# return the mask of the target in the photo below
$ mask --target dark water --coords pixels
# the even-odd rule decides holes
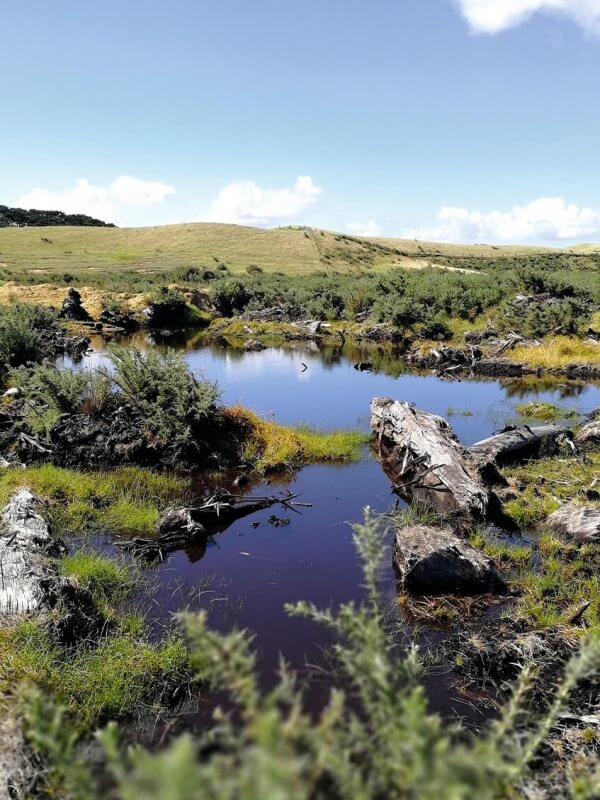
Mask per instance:
[[[258,496],[292,492],[313,506],[296,515],[275,507],[244,518],[208,542],[206,547],[193,547],[171,554],[165,563],[153,568],[158,587],[147,612],[154,630],[158,631],[175,611],[185,608],[209,607],[212,624],[221,629],[245,626],[255,633],[262,675],[267,685],[271,682],[281,653],[299,673],[305,672],[305,661],[317,662],[328,637],[313,623],[287,617],[283,604],[307,599],[323,607],[361,598],[361,573],[352,542],[351,522],[361,521],[366,506],[383,513],[393,504],[389,482],[367,447],[362,462],[347,466],[308,466],[287,483],[283,481],[256,485],[247,491]],[[358,427],[368,431],[369,402],[373,396],[384,395],[414,403],[427,410],[449,418],[459,439],[470,444],[516,418],[515,405],[533,399],[550,401],[585,413],[600,405],[600,387],[590,384],[481,380],[446,382],[434,377],[404,373],[400,360],[379,352],[378,371],[361,373],[352,367],[360,353],[318,348],[314,345],[271,349],[254,354],[196,343],[179,343],[193,371],[219,383],[224,403],[238,402],[286,424],[307,423],[321,428]],[[469,711],[454,703],[444,680],[436,680],[434,692],[436,708],[468,715]],[[382,591],[393,605],[395,587],[390,548],[381,579]],[[105,362],[104,344],[100,338],[93,343],[96,350],[82,365]],[[291,520],[285,527],[274,527],[267,522],[273,513]]]

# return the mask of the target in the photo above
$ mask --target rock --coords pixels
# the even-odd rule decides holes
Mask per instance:
[[[408,591],[421,594],[476,594],[502,590],[504,586],[492,560],[472,547],[448,528],[436,528],[425,525],[413,525],[399,528],[396,533],[394,549],[394,562],[398,570],[401,582]]]
[[[362,361],[354,364],[354,369],[361,372],[368,371],[373,371],[373,363],[370,361]]]
[[[201,536],[205,534],[205,527],[194,519],[189,508],[177,508],[175,509],[170,509],[160,520],[157,527],[157,531],[161,539],[166,537],[181,536],[187,541]]]
[[[575,435],[574,440],[577,447],[585,448],[586,447],[596,447],[600,446],[600,417],[591,422],[584,425]]]
[[[281,322],[288,321],[290,317],[288,309],[283,306],[276,306],[256,311],[245,311],[241,318],[251,321],[264,322]]]
[[[559,508],[547,518],[546,523],[550,529],[561,536],[573,541],[577,544],[600,541],[600,509],[596,506],[581,506],[573,501]]]
[[[86,322],[92,321],[92,317],[82,305],[81,296],[75,288],[70,287],[61,309],[60,314],[61,318],[73,321]]]
[[[175,297],[152,303],[146,308],[142,312],[146,318],[149,328],[164,328],[176,329],[184,326],[187,314],[187,307],[184,299]]]
[[[104,324],[120,328],[128,332],[133,332],[139,329],[139,323],[131,313],[123,313],[106,309],[100,314],[99,320]]]
[[[259,352],[263,351],[268,348],[264,344],[257,340],[249,340],[243,344],[243,349],[248,352]]]

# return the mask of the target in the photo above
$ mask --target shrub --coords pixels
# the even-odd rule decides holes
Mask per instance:
[[[42,338],[42,331],[58,331],[57,317],[56,313],[47,308],[23,304],[0,307],[0,380],[4,381],[10,368],[41,361],[47,353]]]
[[[205,379],[198,380],[191,374],[182,355],[172,352],[162,353],[152,350],[145,353],[136,348],[122,348],[112,345],[109,349],[109,357],[115,369],[114,380],[132,408],[142,419],[145,427],[173,454],[190,454],[198,449],[200,438],[208,420],[214,415],[219,394],[217,386]]]

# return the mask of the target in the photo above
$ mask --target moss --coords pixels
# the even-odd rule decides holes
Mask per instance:
[[[544,421],[551,421],[565,419],[575,419],[579,417],[579,412],[573,408],[567,409],[550,402],[536,401],[516,405],[516,409],[520,416],[529,419],[534,419]]]
[[[298,468],[309,463],[324,462],[341,463],[360,460],[362,445],[367,441],[367,437],[359,432],[350,430],[323,432],[306,427],[286,427],[271,421],[264,420],[256,414],[239,406],[230,407],[226,412],[229,418],[241,432],[242,439],[241,450],[241,460],[251,464],[260,472],[275,471]]]
[[[81,472],[48,465],[21,470],[0,470],[0,502],[4,504],[14,489],[28,485],[34,493],[47,501],[51,518],[55,527],[62,532],[77,533],[95,530],[108,530],[123,534],[137,533],[146,534],[151,533],[159,517],[159,509],[181,498],[189,488],[187,481],[173,474],[157,473],[145,469],[129,467],[99,472]]]

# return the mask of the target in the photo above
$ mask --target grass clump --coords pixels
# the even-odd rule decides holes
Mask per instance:
[[[504,472],[509,481],[519,492],[518,497],[505,503],[503,507],[505,511],[521,529],[542,521],[563,503],[575,499],[583,503],[587,502],[586,491],[600,470],[600,452],[589,452],[584,459],[569,459],[558,457],[535,460],[507,469]]]
[[[559,420],[575,419],[579,417],[578,411],[573,408],[569,409],[563,408],[551,402],[537,401],[529,401],[529,402],[516,405],[516,410],[521,417],[549,422]]]
[[[561,368],[571,364],[600,364],[600,347],[575,337],[563,336],[554,336],[544,340],[537,346],[520,345],[507,352],[507,357],[517,361],[523,361],[532,367],[553,368]]]
[[[163,642],[154,644],[125,630],[106,635],[98,641],[73,648],[64,648],[53,640],[47,629],[40,620],[27,620],[18,623],[12,630],[0,629],[0,686],[6,691],[13,691],[18,684],[36,684],[69,711],[72,725],[79,729],[88,730],[102,720],[135,716],[143,710],[151,710],[154,703],[166,702],[171,692],[189,679],[189,654],[182,639],[175,635],[168,636]]]
[[[52,524],[61,532],[77,534],[101,530],[122,534],[150,534],[159,520],[161,509],[181,499],[187,489],[187,483],[183,478],[167,473],[156,473],[149,470],[135,467],[122,467],[111,471],[83,472],[61,468],[47,464],[22,470],[0,470],[0,501],[3,505],[15,489],[27,486],[37,495],[47,502]]]
[[[368,439],[359,432],[350,430],[323,432],[307,427],[288,427],[263,419],[258,415],[240,406],[233,406],[225,412],[230,421],[241,431],[241,461],[250,464],[259,472],[276,471],[298,468],[309,463],[323,462],[340,463],[356,461],[360,459],[362,446]]]
[[[96,603],[119,602],[123,600],[131,593],[133,586],[129,569],[124,563],[102,556],[95,552],[80,550],[62,559],[60,566],[63,574],[69,577],[75,578],[79,586],[90,591]]]

